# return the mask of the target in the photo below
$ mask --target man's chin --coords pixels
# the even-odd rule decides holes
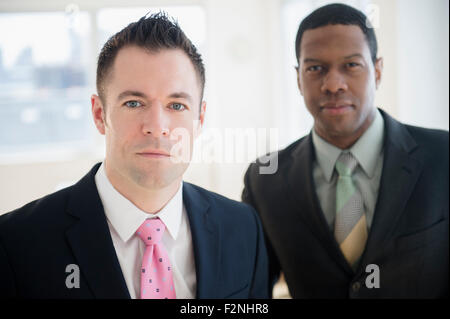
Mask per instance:
[[[335,122],[331,122],[323,123],[321,126],[322,129],[319,130],[319,135],[323,135],[338,137],[342,137],[351,136],[355,131],[355,127],[351,124],[351,120],[348,124],[347,121],[334,121]],[[320,134],[320,132],[323,132],[323,134]]]
[[[168,187],[174,183],[181,181],[183,174],[187,168],[179,165],[168,165],[165,167],[161,167],[161,165],[155,166],[150,166],[146,165],[145,167],[135,167],[130,170],[130,176],[133,181],[137,184],[142,187],[149,190],[157,190]]]

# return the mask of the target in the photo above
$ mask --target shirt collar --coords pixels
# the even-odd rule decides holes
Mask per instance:
[[[336,161],[342,151],[342,150],[335,146],[327,142],[316,133],[314,127],[312,131],[312,136],[313,144],[315,149],[316,157],[318,163],[322,171],[327,182],[330,183]]]
[[[374,121],[366,131],[350,149],[350,150],[353,155],[358,161],[364,171],[369,178],[373,177],[379,156],[382,150],[383,145],[384,133],[384,121],[379,111],[377,109]]]
[[[384,133],[384,121],[379,111],[377,109],[376,112],[375,119],[366,131],[349,150],[357,160],[365,173],[369,178],[373,177],[379,155],[382,149]],[[343,150],[329,143],[319,136],[313,128],[312,133],[312,138],[317,161],[328,184],[331,180],[336,161]]]
[[[117,232],[122,240],[126,242],[132,237],[143,222],[147,219],[155,218],[159,217],[166,227],[171,237],[176,241],[181,221],[183,207],[182,196],[182,182],[180,184],[177,192],[163,208],[157,214],[149,214],[135,206],[133,203],[117,191],[110,182],[106,174],[104,167],[104,163],[102,163],[95,176],[95,180],[97,187],[105,212],[106,217]]]

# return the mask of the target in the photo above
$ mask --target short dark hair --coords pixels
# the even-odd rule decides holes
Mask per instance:
[[[205,82],[205,71],[202,59],[196,48],[181,29],[176,21],[168,16],[165,12],[159,12],[154,14],[144,16],[137,21],[132,23],[111,37],[104,45],[99,55],[97,67],[96,82],[97,90],[101,100],[105,105],[105,80],[110,71],[119,50],[124,47],[130,45],[135,45],[151,52],[157,52],[162,49],[181,49],[186,53],[193,65],[199,78],[201,89],[201,93],[200,97],[202,100]]]
[[[364,13],[348,5],[338,3],[334,3],[318,8],[310,14],[300,23],[296,38],[295,46],[297,62],[299,63],[300,55],[300,48],[302,37],[304,32],[311,29],[315,29],[323,26],[340,24],[345,25],[356,25],[361,29],[365,36],[369,47],[373,63],[375,63],[377,58],[377,42],[374,30],[369,21]]]

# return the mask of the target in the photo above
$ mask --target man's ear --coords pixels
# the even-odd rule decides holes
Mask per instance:
[[[383,67],[383,59],[381,56],[379,59],[378,57],[375,63],[375,74],[376,88],[377,90],[381,82]]]
[[[200,113],[199,118],[197,122],[197,126],[195,128],[194,139],[198,137],[200,134],[201,133],[204,122],[205,116],[206,106],[206,102],[204,101],[203,100],[200,109]]]
[[[300,78],[300,73],[299,66],[296,66],[295,69],[296,69],[297,77],[297,84],[301,95],[303,96],[302,88]]]
[[[203,126],[204,122],[206,107],[206,101],[202,101],[202,102],[200,110],[200,118],[199,116],[200,121],[200,125]]]
[[[102,102],[99,96],[95,94],[94,93],[91,97],[91,101],[92,107],[91,109],[95,125],[96,125],[98,131],[103,135],[105,134],[106,119],[104,111],[104,107]]]

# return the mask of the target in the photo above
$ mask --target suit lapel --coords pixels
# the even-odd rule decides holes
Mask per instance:
[[[191,184],[183,182],[183,201],[188,215],[192,236],[195,260],[197,288],[197,298],[203,299],[206,298],[220,298],[219,292],[222,285],[220,273],[221,239],[221,235],[218,221],[215,220],[214,215],[206,198]]]
[[[286,220],[295,220],[299,218],[303,221],[317,238],[334,260],[349,274],[353,272],[344,257],[328,226],[321,208],[316,192],[313,177],[313,168],[314,152],[311,134],[302,140],[293,152],[285,171],[285,178],[288,182],[284,193],[288,195],[290,203],[289,207],[293,207]]]
[[[384,112],[380,110],[384,118],[385,126],[384,160],[377,202],[375,209],[374,217],[365,251],[362,257],[364,266],[371,259],[390,238],[404,210],[406,203],[410,197],[422,170],[423,166],[421,161],[411,155],[413,150],[417,149],[417,145],[404,126],[400,123],[396,121]]]
[[[89,287],[96,298],[130,298],[129,294],[115,251],[101,201],[96,187],[94,178],[100,164],[97,164],[87,175],[74,186],[68,203],[67,212],[78,219],[71,226],[66,232],[67,239],[72,250],[81,272],[86,279]]]

